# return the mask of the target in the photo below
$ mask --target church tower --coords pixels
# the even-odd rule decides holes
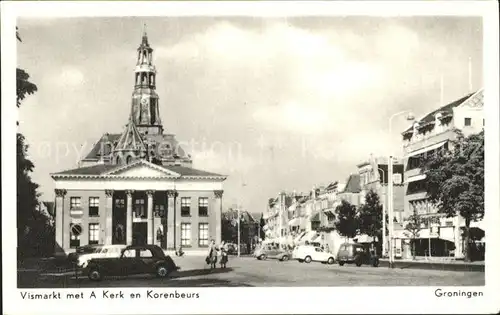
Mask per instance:
[[[131,116],[131,120],[135,125],[141,134],[150,135],[159,135],[163,133],[163,128],[159,112],[159,97],[155,90],[156,86],[156,69],[152,62],[153,50],[149,45],[146,30],[144,29],[141,43],[137,50],[137,62],[135,70],[135,84],[132,96]]]

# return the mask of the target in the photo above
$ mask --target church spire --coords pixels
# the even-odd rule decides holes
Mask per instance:
[[[156,86],[156,69],[152,62],[153,50],[149,44],[146,29],[146,23],[143,27],[142,41],[137,50],[137,60],[135,72],[135,80],[134,91],[132,96],[131,121],[136,125],[139,132],[146,134],[163,134],[163,129],[159,113],[159,98],[155,90]]]

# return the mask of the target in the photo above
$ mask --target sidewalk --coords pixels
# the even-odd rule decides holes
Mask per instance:
[[[408,268],[415,269],[447,270],[454,271],[469,271],[484,272],[485,268],[485,261],[465,262],[461,260],[456,260],[452,258],[443,258],[439,257],[431,258],[420,257],[416,257],[416,260],[410,259],[394,259],[394,268],[399,268],[404,269]],[[380,261],[380,266],[389,266],[389,260],[386,258],[381,258]]]

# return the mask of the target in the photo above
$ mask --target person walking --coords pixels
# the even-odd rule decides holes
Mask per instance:
[[[207,264],[209,264],[211,269],[215,269],[216,268],[217,258],[217,249],[215,243],[216,242],[212,239],[209,246],[208,255],[206,259]]]
[[[221,262],[220,260],[221,268],[224,269],[225,269],[227,265],[228,259],[228,250],[227,246],[224,241],[222,241],[219,247],[219,248],[221,255]]]

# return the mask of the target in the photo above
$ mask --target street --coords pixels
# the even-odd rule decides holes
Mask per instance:
[[[384,267],[377,267],[348,265],[340,266],[338,264],[328,265],[313,262],[309,264],[298,262],[294,260],[283,262],[272,260],[261,261],[250,257],[230,257],[228,269],[217,269],[210,271],[204,261],[203,257],[192,256],[173,259],[181,267],[180,271],[173,274],[168,279],[160,279],[153,276],[140,275],[123,278],[106,278],[99,282],[93,282],[81,275],[77,280],[75,275],[70,273],[62,274],[44,272],[38,273],[34,272],[30,274],[18,271],[18,288],[27,288],[124,287],[247,287],[258,286],[267,287],[316,286],[480,286],[485,284],[485,273],[472,271],[467,272],[435,270],[390,268]]]

